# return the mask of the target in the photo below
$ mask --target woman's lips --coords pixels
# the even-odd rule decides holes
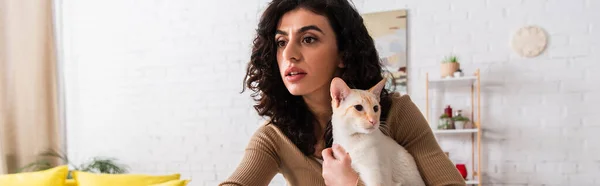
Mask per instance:
[[[303,69],[296,67],[289,67],[285,72],[285,78],[287,81],[292,83],[297,82],[304,78],[307,74]]]

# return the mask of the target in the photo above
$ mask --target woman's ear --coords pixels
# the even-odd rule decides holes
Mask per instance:
[[[338,68],[345,68],[345,65],[343,59],[343,55],[344,54],[340,53],[338,59]]]

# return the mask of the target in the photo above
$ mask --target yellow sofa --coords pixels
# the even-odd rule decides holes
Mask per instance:
[[[172,181],[167,181],[167,182],[150,185],[151,186],[185,186],[192,180],[170,180]],[[65,186],[78,186],[77,181],[73,179],[67,179],[65,183]]]
[[[73,179],[66,179],[69,170],[67,166],[60,166],[54,168],[42,171],[13,174],[0,175],[0,186],[13,186],[34,185],[57,186],[119,186],[123,185],[132,186],[185,186],[192,180],[181,180],[179,173],[167,175],[155,175],[133,174],[100,174],[76,171],[72,171]]]
[[[65,186],[78,186],[76,181],[73,179],[67,179],[65,183]]]
[[[65,186],[65,180],[67,176],[68,172],[68,166],[60,166],[46,170],[34,172],[27,172],[23,173],[11,174],[0,175],[0,186],[13,186],[36,185],[61,186]]]

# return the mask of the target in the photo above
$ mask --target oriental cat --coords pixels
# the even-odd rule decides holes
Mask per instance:
[[[412,156],[401,146],[394,140],[386,135],[379,129],[381,108],[379,104],[380,99],[380,95],[385,84],[385,78],[368,90],[350,89],[342,79],[338,78],[334,78],[331,83],[330,89],[332,100],[332,107],[333,111],[332,120],[332,127],[333,143],[342,146],[350,155],[353,169],[358,172],[360,180],[367,186],[424,186],[425,184],[421,177],[416,164]]]

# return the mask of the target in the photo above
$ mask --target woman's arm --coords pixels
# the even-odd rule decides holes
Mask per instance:
[[[242,160],[236,169],[228,179],[218,185],[221,186],[267,186],[276,174],[278,173],[280,162],[277,152],[277,148],[275,144],[275,134],[269,126],[263,126],[255,132],[246,148],[244,156]]]
[[[428,124],[423,115],[407,94],[402,96],[394,96],[393,103],[388,116],[388,124],[390,136],[406,149],[414,158],[422,177],[427,185],[439,186],[458,185],[466,185],[464,180],[454,165],[443,152],[437,142]]]

